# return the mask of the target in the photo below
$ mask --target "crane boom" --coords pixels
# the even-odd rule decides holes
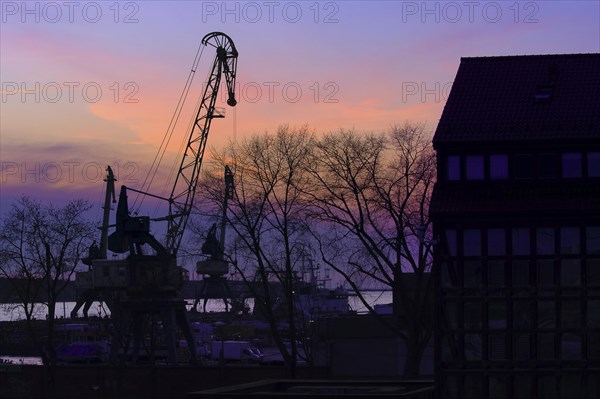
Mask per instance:
[[[202,40],[203,45],[216,47],[216,54],[209,79],[204,90],[200,106],[197,112],[173,187],[169,200],[169,210],[166,248],[169,253],[176,255],[192,208],[203,157],[211,124],[213,118],[224,117],[215,108],[216,101],[222,75],[225,77],[228,93],[227,105],[234,107],[237,103],[235,96],[235,88],[237,61],[238,53],[231,38],[222,32],[214,32],[205,36]]]

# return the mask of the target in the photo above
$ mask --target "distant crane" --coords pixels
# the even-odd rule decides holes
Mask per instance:
[[[234,192],[234,176],[229,166],[225,166],[224,171],[224,190],[220,231],[220,238],[216,239],[216,223],[210,228],[205,242],[202,247],[202,254],[209,255],[209,259],[196,262],[196,272],[206,276],[202,289],[198,294],[194,304],[195,309],[200,299],[204,299],[203,310],[206,311],[207,298],[222,298],[228,309],[228,303],[226,298],[232,296],[224,276],[228,274],[229,270],[228,263],[224,258],[228,203]]]
[[[161,317],[169,364],[176,363],[174,324],[178,324],[186,338],[192,361],[196,360],[195,344],[186,315],[186,302],[176,298],[183,279],[183,269],[177,266],[176,258],[192,208],[207,140],[213,118],[224,118],[223,112],[215,107],[222,76],[225,77],[228,95],[227,104],[232,107],[236,106],[235,88],[238,52],[231,38],[222,32],[213,32],[202,38],[202,45],[216,48],[216,55],[186,145],[170,196],[166,198],[122,186],[117,207],[115,230],[107,239],[107,248],[114,253],[129,253],[125,260],[109,260],[100,256],[91,261],[93,285],[96,290],[111,293],[111,316],[115,331],[112,341],[111,356],[115,361],[120,351],[127,355],[128,347],[123,345],[132,328],[134,339],[132,357],[137,360],[143,341],[143,325],[148,316],[157,315]],[[146,216],[132,216],[129,211],[127,191],[132,191],[167,201],[169,205],[168,216],[154,220],[168,220],[165,246],[150,233],[150,218]],[[195,72],[199,58],[197,57],[191,72]],[[147,254],[146,245],[153,249],[153,254]]]

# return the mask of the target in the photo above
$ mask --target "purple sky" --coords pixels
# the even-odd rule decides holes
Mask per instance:
[[[1,169],[0,214],[23,193],[40,200],[60,201],[81,196],[100,204],[104,166],[111,163],[121,183],[139,187],[157,150],[179,97],[201,38],[212,30],[228,33],[239,50],[237,110],[227,109],[227,119],[214,121],[208,145],[216,148],[254,133],[275,130],[279,124],[309,124],[317,133],[346,128],[375,132],[406,120],[425,122],[433,131],[439,118],[461,57],[531,54],[600,52],[600,1],[426,1],[386,1],[212,2],[208,1],[82,2],[1,2],[0,71],[2,84],[0,153]],[[187,110],[190,114],[214,54],[205,51],[197,71],[197,89]],[[172,159],[181,139],[175,137],[167,158]],[[182,137],[187,131],[187,114],[176,132]],[[165,162],[159,174],[166,175],[172,164]]]

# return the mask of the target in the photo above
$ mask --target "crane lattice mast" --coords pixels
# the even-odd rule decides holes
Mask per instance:
[[[203,45],[216,47],[216,55],[211,72],[202,97],[201,101],[181,162],[169,200],[169,210],[166,248],[169,253],[176,255],[192,208],[203,157],[211,124],[213,118],[221,118],[225,116],[215,106],[222,75],[225,77],[228,93],[227,104],[232,107],[236,105],[235,92],[236,70],[238,53],[233,42],[229,36],[220,32],[214,32],[205,36],[202,40]]]

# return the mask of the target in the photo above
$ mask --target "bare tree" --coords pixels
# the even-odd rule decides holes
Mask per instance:
[[[296,128],[281,126],[275,134],[257,135],[236,145],[232,145],[225,153],[213,155],[218,163],[230,165],[235,178],[235,188],[233,197],[229,202],[227,215],[238,244],[238,257],[232,261],[234,266],[250,288],[261,287],[259,292],[255,292],[255,307],[265,315],[271,329],[273,338],[290,370],[290,376],[294,376],[298,356],[297,339],[297,317],[294,298],[298,274],[297,261],[300,255],[300,247],[305,232],[303,219],[301,196],[308,181],[306,164],[309,160],[313,137],[307,126]],[[285,344],[275,311],[277,303],[274,293],[270,288],[272,282],[278,282],[282,288],[285,319],[289,327],[289,349]],[[217,191],[211,193],[210,182],[204,190],[213,197],[215,205],[222,202]],[[245,256],[247,268],[239,259]],[[222,185],[215,185],[218,191],[222,192]]]
[[[429,197],[435,178],[435,159],[428,135],[423,125],[407,123],[401,126],[394,126],[385,134],[361,134],[345,130],[326,135],[317,143],[310,166],[310,171],[313,181],[307,194],[311,217],[319,222],[319,229],[314,235],[320,244],[322,260],[342,275],[368,307],[367,302],[360,295],[360,281],[369,280],[391,289],[393,298],[393,311],[397,321],[392,327],[406,343],[405,375],[411,377],[418,375],[422,356],[432,334],[433,311],[431,307],[432,283],[427,274],[431,264],[431,246],[427,237],[430,222],[428,216]],[[347,267],[340,267],[342,258]]]
[[[54,345],[54,325],[56,306],[59,297],[78,267],[80,260],[89,247],[90,239],[94,233],[94,226],[85,218],[85,214],[92,206],[85,200],[73,200],[61,209],[50,204],[45,205],[23,196],[11,209],[5,219],[0,234],[0,274],[11,282],[21,302],[26,319],[31,323],[35,303],[42,303],[48,308],[45,342],[42,344],[30,328],[34,342],[43,345],[42,355],[45,365],[49,366],[52,373],[56,362],[56,355]]]

